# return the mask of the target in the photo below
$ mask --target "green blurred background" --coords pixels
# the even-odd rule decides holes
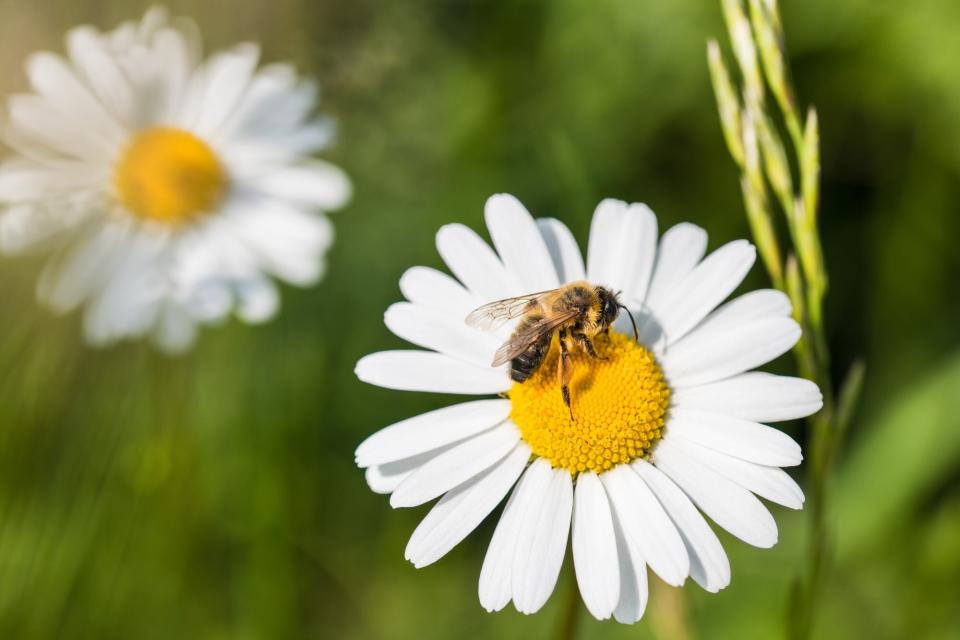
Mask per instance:
[[[689,219],[709,229],[712,247],[748,233],[739,198],[738,177],[723,145],[705,62],[705,40],[724,36],[719,4],[706,0],[375,2],[369,0],[171,1],[172,12],[197,19],[209,51],[246,39],[263,42],[265,60],[290,60],[323,84],[323,109],[340,120],[339,143],[331,155],[355,180],[356,200],[335,218],[337,236],[325,281],[311,290],[285,289],[283,313],[265,328],[231,324],[206,332],[190,355],[170,360],[140,343],[96,351],[83,347],[77,317],[57,318],[36,306],[32,292],[39,259],[4,260],[0,270],[0,638],[542,638],[556,629],[571,587],[569,559],[553,598],[537,616],[482,611],[475,588],[493,519],[436,565],[417,571],[402,559],[406,539],[428,508],[391,511],[385,497],[371,494],[353,463],[353,449],[368,433],[401,418],[451,402],[447,397],[392,392],[359,384],[351,370],[366,352],[402,346],[382,325],[382,311],[400,296],[396,281],[408,265],[440,265],[432,239],[439,225],[456,220],[481,229],[483,201],[493,192],[514,192],[535,214],[560,217],[584,241],[594,205],[605,196],[650,203],[663,227]],[[828,323],[837,378],[859,354],[869,363],[865,395],[830,491],[836,551],[815,632],[821,638],[960,638],[960,254],[960,4],[952,0],[785,0],[782,10],[800,102],[819,107],[823,146],[823,233],[831,280]],[[717,596],[695,587],[654,592],[645,620],[631,628],[582,618],[581,638],[672,637],[670,612],[684,605],[691,633],[708,638],[772,638],[784,633],[788,587],[802,566],[805,515],[774,507],[782,533],[773,551],[756,550],[721,534],[733,564],[734,582]],[[23,90],[22,60],[36,48],[62,50],[62,34],[78,22],[107,27],[140,15],[147,5],[137,0],[0,0],[0,92]],[[747,285],[766,285],[758,266]],[[800,424],[784,426],[797,438],[805,436]]]

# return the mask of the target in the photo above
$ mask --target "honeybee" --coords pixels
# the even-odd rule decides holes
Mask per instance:
[[[593,341],[597,336],[607,333],[623,308],[629,314],[637,340],[637,325],[628,308],[620,302],[618,294],[602,286],[595,286],[585,281],[579,281],[566,284],[556,289],[491,302],[472,311],[466,318],[466,324],[480,329],[493,330],[512,319],[521,318],[510,339],[497,350],[491,366],[497,367],[509,362],[511,378],[517,382],[524,382],[541,366],[548,352],[554,334],[558,334],[560,351],[557,375],[563,399],[573,420],[569,387],[572,371],[569,352],[578,347],[594,358],[603,359],[597,353]]]

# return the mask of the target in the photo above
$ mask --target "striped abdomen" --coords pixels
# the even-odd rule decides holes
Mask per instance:
[[[517,382],[524,382],[537,370],[548,353],[552,337],[552,333],[546,333],[533,343],[523,352],[511,360],[511,379]],[[520,332],[542,319],[541,315],[534,313],[526,316],[517,326],[516,332]]]

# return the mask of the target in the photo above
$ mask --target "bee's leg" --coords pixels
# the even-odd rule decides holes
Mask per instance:
[[[599,356],[595,349],[592,339],[582,333],[574,334],[573,336],[581,346],[591,357],[602,360],[606,360],[609,358]]]
[[[564,402],[570,413],[571,422],[574,420],[571,404],[569,386],[572,370],[567,342],[567,333],[565,329],[559,332],[559,338],[560,356],[558,359],[558,377]]]

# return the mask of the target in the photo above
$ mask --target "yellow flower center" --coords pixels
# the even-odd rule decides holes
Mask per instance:
[[[138,217],[174,225],[191,221],[200,215],[215,208],[222,198],[227,187],[227,176],[216,155],[206,143],[191,133],[176,128],[159,126],[144,130],[135,135],[121,155],[115,169],[114,180],[117,196],[121,204]]]
[[[544,362],[526,382],[513,384],[509,394],[512,406],[511,416],[534,454],[548,460],[554,468],[565,468],[573,475],[588,470],[601,472],[646,455],[660,437],[669,400],[670,391],[652,354],[631,338],[621,334],[612,333],[595,339],[596,350],[601,359],[596,359],[579,349],[571,353],[572,374],[569,386],[573,419],[563,401],[557,373],[558,343],[555,339]]]

